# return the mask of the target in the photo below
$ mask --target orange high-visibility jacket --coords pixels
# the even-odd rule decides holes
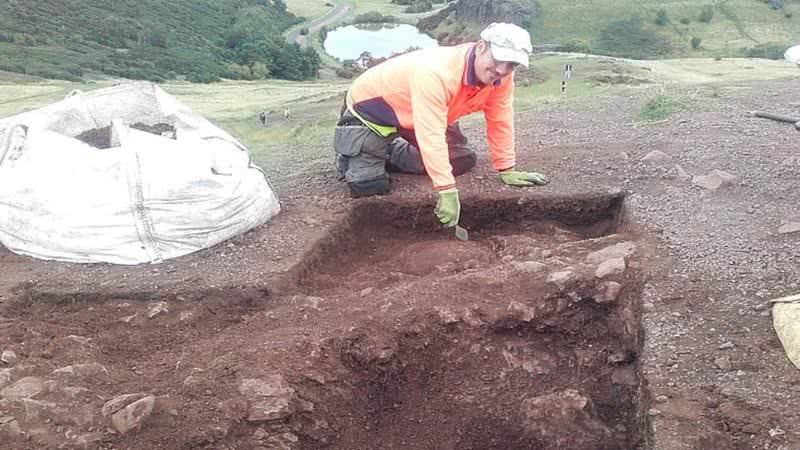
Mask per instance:
[[[480,110],[484,113],[489,147],[493,167],[499,171],[515,166],[515,150],[513,116],[513,73],[493,84],[481,87],[474,74],[475,43],[468,43],[456,46],[431,48],[416,51],[390,59],[370,69],[356,79],[350,89],[352,105],[358,115],[374,124],[414,130],[425,167],[436,189],[444,189],[455,186],[445,138],[446,127],[461,117]]]

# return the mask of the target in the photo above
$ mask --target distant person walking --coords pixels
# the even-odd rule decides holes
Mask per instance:
[[[479,111],[483,111],[491,161],[500,181],[510,186],[533,186],[548,183],[543,174],[516,170],[513,103],[514,91],[513,71],[519,64],[528,67],[532,47],[529,33],[518,26],[507,23],[493,23],[483,30],[477,42],[414,51],[388,60],[369,69],[355,80],[347,93],[335,134],[336,167],[338,178],[347,182],[352,197],[388,194],[392,186],[386,169],[408,173],[429,175],[438,196],[435,215],[445,227],[457,226],[460,218],[460,201],[454,177],[468,171],[476,164],[477,156],[455,122],[461,117]]]

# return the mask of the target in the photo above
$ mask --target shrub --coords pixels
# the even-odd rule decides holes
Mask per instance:
[[[578,53],[591,53],[591,49],[589,43],[583,40],[579,39],[572,39],[559,47],[559,51]]]
[[[353,23],[392,23],[396,22],[396,17],[389,15],[383,15],[378,12],[370,11],[357,16],[353,19]]]
[[[784,53],[789,46],[775,43],[766,43],[764,44],[760,44],[754,47],[745,50],[745,55],[750,58],[761,58],[775,60],[780,60],[784,59]]]
[[[709,23],[712,19],[714,16],[714,11],[713,6],[709,5],[705,5],[702,10],[698,18],[699,21],[705,23]]]
[[[350,79],[354,78],[357,74],[357,72],[350,68],[337,68],[339,67],[335,68],[335,72],[337,76],[343,78]]]
[[[784,13],[784,17],[788,19],[789,19],[793,16],[792,12],[787,11]]]
[[[697,49],[700,47],[702,40],[700,37],[696,37],[696,36],[691,38],[691,45],[692,49],[696,50]]]
[[[416,0],[405,9],[405,13],[417,13],[430,11],[434,8],[430,0]]]
[[[324,43],[327,37],[329,31],[327,27],[323,25],[320,29],[319,32],[319,37],[320,43]]]
[[[649,100],[642,105],[639,116],[642,120],[651,121],[666,119],[670,114],[682,108],[681,105],[674,99],[665,95],[660,95]]]
[[[654,22],[656,25],[663,26],[667,25],[669,21],[667,13],[665,9],[659,9],[656,15]]]
[[[304,27],[299,30],[300,35],[304,35],[304,36],[309,34],[309,29],[306,27]]]
[[[688,18],[685,17],[680,19],[680,23],[685,24],[683,25],[687,25],[692,21]]]
[[[637,18],[613,22],[599,33],[592,46],[593,51],[598,54],[639,59],[653,59],[669,55],[672,51],[670,43],[656,32],[643,29],[642,20]]]

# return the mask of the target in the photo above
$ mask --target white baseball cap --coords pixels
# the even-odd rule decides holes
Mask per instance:
[[[491,44],[491,53],[495,60],[507,62],[515,62],[529,68],[529,56],[532,51],[532,47],[530,35],[528,31],[514,24],[502,22],[498,23],[496,22],[491,24],[480,33],[480,38],[485,41]]]

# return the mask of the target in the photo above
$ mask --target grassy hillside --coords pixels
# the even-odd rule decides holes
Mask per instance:
[[[534,55],[531,73],[518,72],[515,105],[516,112],[558,108],[579,108],[593,103],[596,98],[611,94],[619,94],[642,99],[643,104],[650,99],[670,100],[658,103],[682,109],[699,110],[706,107],[705,98],[725,96],[728,90],[738,89],[730,84],[751,80],[797,77],[800,72],[797,67],[785,62],[747,59],[704,59],[649,61],[633,61],[591,56],[550,54]],[[160,85],[196,111],[234,135],[248,146],[255,161],[264,167],[277,181],[294,170],[303,170],[302,161],[310,158],[321,167],[329,168],[331,163],[331,142],[333,130],[349,82],[342,80],[335,81],[295,82],[268,80],[264,81],[228,81],[213,84],[169,83]],[[58,101],[73,89],[91,90],[111,85],[110,80],[90,84],[48,80],[0,72],[0,117],[5,117]],[[559,90],[565,63],[573,64],[573,77],[564,93]],[[483,129],[483,117],[478,113],[462,119],[463,126]],[[621,111],[624,120],[635,121],[645,117],[637,110]],[[265,125],[257,119],[258,112],[269,113]],[[287,107],[291,108],[291,120],[284,120],[282,112]],[[291,163],[299,167],[285,167]]]
[[[800,42],[800,0],[783,0],[783,9],[772,9],[765,0],[729,0],[709,2],[649,0],[595,0],[591,2],[565,2],[557,0],[537,0],[541,7],[532,27],[534,40],[539,43],[584,43],[591,49],[601,46],[600,35],[616,21],[638,17],[644,30],[655,33],[669,42],[670,50],[665,56],[679,57],[738,56],[772,56],[767,54],[756,55],[757,48],[765,48],[771,44],[784,48]],[[661,9],[666,19],[660,24],[656,23]],[[700,40],[696,50],[692,45],[692,37]]]
[[[513,0],[515,4],[527,3],[529,9],[535,11],[534,17],[522,24],[530,29],[535,45],[555,45],[565,50],[641,59],[651,59],[689,57],[765,57],[775,59],[781,58],[785,49],[800,42],[800,0],[781,0],[779,8],[773,8],[768,0],[713,0],[708,2],[665,0],[596,0],[590,1],[536,0]],[[450,16],[433,31],[434,36],[459,35],[461,39],[473,39],[484,24],[460,23]]]
[[[224,76],[230,78],[265,78],[271,75],[291,79],[303,79],[314,75],[307,65],[314,65],[314,58],[286,44],[280,33],[299,20],[287,12],[283,0],[0,0],[0,70],[41,76],[48,78],[76,79],[86,74],[104,74],[129,78],[157,80],[184,77],[196,81],[210,81]],[[284,60],[299,60],[297,67],[288,67]]]

